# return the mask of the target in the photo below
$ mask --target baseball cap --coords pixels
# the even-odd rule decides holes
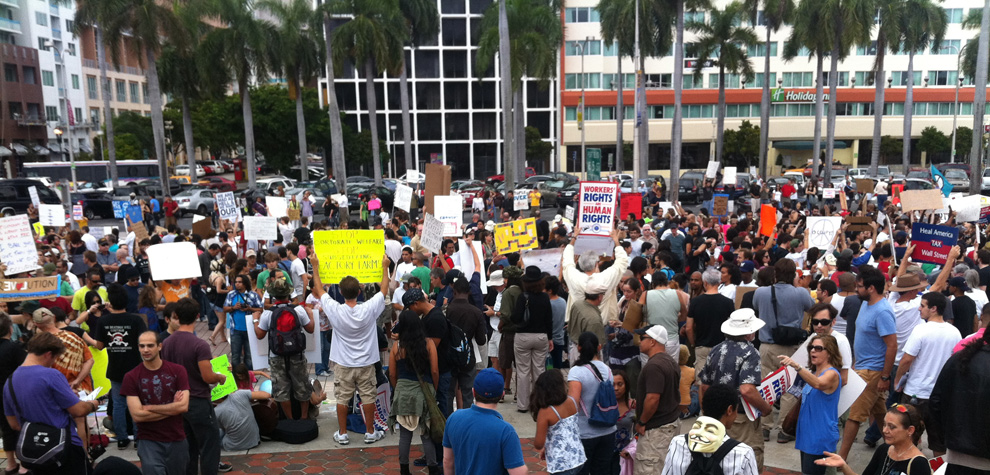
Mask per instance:
[[[43,322],[47,318],[54,319],[54,314],[49,309],[45,308],[39,308],[32,313],[32,318],[35,323],[39,323]]]
[[[450,269],[446,274],[443,280],[443,285],[451,285],[458,279],[463,277],[463,273],[461,271],[454,269]]]
[[[21,303],[20,308],[21,313],[26,314],[33,314],[33,312],[41,308],[40,303],[36,300],[28,300],[30,301],[25,301]]]
[[[797,247],[801,245],[801,241],[798,239],[792,239],[790,243],[790,246],[793,247]]]
[[[745,260],[740,267],[740,272],[743,273],[750,273],[754,272],[755,268],[755,264],[753,261],[749,260]]]
[[[282,299],[290,297],[294,287],[285,279],[282,279],[276,279],[270,282],[266,286],[266,290],[273,298]]]
[[[253,250],[249,250],[245,253],[245,257],[250,257],[255,256],[256,258],[256,252]]]
[[[53,263],[45,263],[42,269],[42,274],[45,276],[49,276],[53,275],[56,271],[56,265]]]
[[[477,373],[475,378],[473,388],[476,395],[489,399],[493,399],[502,395],[504,391],[504,378],[495,368],[487,368]]]
[[[950,278],[948,282],[948,286],[960,288],[964,292],[971,290],[966,283],[965,278],[959,276]]]
[[[651,326],[635,330],[635,333],[639,335],[648,337],[656,341],[662,345],[666,345],[668,338],[668,333],[664,327],[660,325],[649,325]]]
[[[417,288],[413,288],[405,292],[402,296],[402,303],[404,307],[408,307],[420,301],[425,300],[425,295],[421,289]]]

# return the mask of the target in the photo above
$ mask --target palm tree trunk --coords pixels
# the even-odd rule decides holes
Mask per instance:
[[[902,164],[905,175],[909,168],[911,153],[912,122],[913,110],[913,67],[914,51],[910,51],[907,72],[907,85],[904,106],[903,133]]]
[[[155,52],[150,48],[146,48],[145,52],[147,61],[147,76],[151,107],[151,114],[155,151],[159,164],[160,177],[165,178],[169,176],[167,169],[165,151],[163,107],[161,90],[158,75],[156,57]],[[171,196],[170,187],[166,186],[163,189],[167,196]]]
[[[188,165],[189,165],[190,173],[193,183],[197,183],[196,174],[196,165],[197,159],[194,144],[193,127],[191,113],[191,104],[188,95],[183,95],[182,100],[183,132]]]
[[[673,77],[674,93],[674,108],[671,131],[670,174],[668,193],[668,201],[679,201],[679,181],[681,161],[682,127],[683,55],[684,29],[684,0],[676,0],[676,20],[674,55],[674,73]]]
[[[824,56],[823,51],[817,51],[816,54],[816,104],[813,137],[813,147],[812,168],[813,174],[817,174],[818,168],[820,163],[821,145],[821,127],[822,117],[824,113],[823,83],[822,79],[823,71]]]
[[[715,161],[722,162],[724,128],[724,122],[726,110],[725,83],[725,72],[724,67],[720,63],[719,70],[719,83],[718,108],[716,116],[717,125],[716,136],[716,150]]]
[[[118,188],[119,176],[116,161],[115,139],[113,123],[113,117],[110,104],[111,92],[110,83],[107,74],[106,50],[102,37],[101,29],[97,26],[94,30],[100,72],[101,92],[103,102],[105,134],[106,139],[105,143],[108,154],[108,163],[112,188]]]
[[[616,140],[616,165],[615,169],[616,173],[621,173],[624,165],[623,160],[623,144],[624,112],[623,89],[624,84],[621,65],[621,54],[617,62],[617,73],[618,81],[616,115],[616,125],[617,129]]]
[[[247,82],[248,75],[246,65],[242,70],[238,82],[242,105],[242,113],[244,118],[245,140],[244,146],[248,169],[248,186],[253,189],[256,184],[256,167],[255,144],[253,129],[253,116],[250,98],[250,93]]]
[[[304,114],[301,81],[294,78],[296,85],[296,97],[295,101],[297,129],[300,163],[301,181],[309,181],[308,170],[308,150],[306,136],[306,127]]]
[[[987,64],[990,53],[987,41],[980,41],[978,48],[975,79],[975,93],[973,105],[973,112],[974,118],[972,146],[970,156],[971,169],[970,174],[970,193],[979,193],[982,173],[982,164],[983,146],[982,148],[984,116],[986,104],[986,86],[988,75],[988,68]],[[990,0],[986,0],[982,14],[980,39],[990,38]]]
[[[638,189],[638,180],[642,179],[648,175],[649,167],[649,120],[650,118],[646,112],[646,99],[645,88],[643,84],[639,83],[636,88],[642,88],[641,92],[638,96],[637,110],[643,118],[643,120],[636,132],[639,136],[639,172],[640,176],[634,177],[633,190]],[[645,55],[640,54],[640,58],[639,71],[645,71]]]
[[[507,16],[506,0],[499,0],[499,20],[498,24],[500,41],[499,48],[501,99],[503,122],[503,152],[505,164],[503,174],[507,190],[513,190],[515,186],[515,151],[513,147],[514,135],[514,123],[512,113],[512,95],[510,45],[509,30]]]
[[[770,60],[769,47],[771,39],[771,30],[768,23],[766,34],[767,38],[766,43],[768,50],[764,57],[764,78],[761,98],[760,137],[759,168],[759,172],[761,176],[766,176],[767,155],[769,142],[768,136],[769,130],[770,98]]]
[[[400,99],[402,111],[402,128],[406,169],[416,169],[416,160],[415,162],[411,144],[412,132],[410,106],[408,90],[407,73],[407,65],[405,61],[405,54],[403,54],[403,61],[400,78]]]
[[[371,135],[373,173],[376,186],[382,186],[382,176],[378,129],[376,110],[376,100],[374,84],[375,73],[375,69],[373,65],[373,60],[369,58],[365,60],[364,64],[366,79],[366,97],[368,109],[369,124],[369,128]]]
[[[514,137],[513,144],[515,148],[515,164],[514,177],[517,183],[523,183],[525,180],[525,170],[527,166],[527,159],[525,145],[525,132],[526,118],[525,107],[523,99],[523,83],[520,79],[518,86],[513,92],[513,99]]]
[[[871,154],[870,175],[876,178],[879,163],[883,114],[885,101],[885,89],[884,85],[885,79],[884,63],[886,46],[886,42],[883,38],[878,38],[876,62],[876,71],[874,77],[875,97],[873,114],[874,116],[874,127]]]
[[[325,163],[327,175],[336,178],[338,193],[346,194],[346,167],[344,161],[344,152],[342,126],[338,104],[334,85],[335,81],[334,68],[332,60],[332,40],[330,16],[324,14],[324,33],[326,53],[327,75],[327,95],[331,145],[330,162]]]
[[[841,35],[836,35],[834,42],[830,60],[829,91],[829,107],[827,121],[826,154],[825,161],[825,170],[824,177],[825,183],[830,183],[833,159],[837,110],[838,64],[839,57],[841,50],[841,43],[842,39]]]

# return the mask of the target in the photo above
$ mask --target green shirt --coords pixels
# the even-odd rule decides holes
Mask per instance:
[[[257,282],[256,287],[258,290],[265,291],[265,284],[267,281],[270,274],[270,270],[266,268],[266,269],[259,273]],[[278,270],[282,270],[287,281],[291,286],[292,282],[291,277],[289,273],[283,269],[275,269]]]
[[[512,285],[503,291],[500,309],[501,316],[500,321],[502,324],[502,333],[515,333],[517,325],[511,321],[514,310],[518,299],[522,294],[522,289],[516,285]]]
[[[424,266],[419,266],[409,273],[414,277],[417,277],[421,281],[422,289],[424,292],[424,294],[429,294],[431,289],[430,280],[430,269]]]

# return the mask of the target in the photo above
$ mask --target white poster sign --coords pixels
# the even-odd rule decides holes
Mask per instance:
[[[563,248],[556,249],[534,250],[523,251],[522,256],[523,263],[527,266],[536,266],[542,271],[547,273],[551,276],[556,277],[560,275]]]
[[[196,246],[190,242],[179,242],[175,243],[162,243],[146,248],[152,277],[155,281],[201,277],[202,273],[199,262]]]
[[[956,212],[956,223],[971,222],[979,221],[981,208],[986,205],[984,203],[987,198],[980,195],[972,195],[953,198],[950,203],[951,209]]]
[[[668,210],[673,210],[676,214],[676,210],[672,202],[668,202],[662,201],[663,202],[658,202],[658,206],[659,210],[658,211],[661,216],[665,216]]]
[[[518,211],[521,210],[525,210],[529,209],[529,195],[528,197],[529,190],[525,189],[518,189],[514,191],[514,210]]]
[[[719,162],[715,161],[709,161],[707,167],[705,177],[708,178],[716,178],[719,167]]]
[[[246,216],[243,219],[244,233],[244,240],[275,240],[278,236],[277,219],[273,217],[264,217]]]
[[[15,216],[0,218],[0,259],[6,266],[5,276],[12,276],[19,273],[32,271],[39,268],[37,251],[35,245],[33,236],[27,215],[15,215]]]
[[[285,197],[278,197],[268,196],[266,199],[266,205],[268,209],[268,216],[279,218],[288,216],[287,211],[287,201]]]
[[[421,245],[433,253],[439,253],[443,238],[443,223],[429,213],[425,214],[423,229],[421,237]]]
[[[248,332],[249,345],[252,357],[253,370],[257,371],[269,368],[269,347],[267,336],[259,340],[253,330]],[[320,334],[318,324],[313,333],[302,331],[306,339],[306,349],[304,354],[308,363],[321,363],[321,339],[315,336]],[[250,322],[246,322],[249,328],[254,325]],[[297,311],[304,308],[301,306],[296,306]],[[265,313],[270,313],[270,311],[266,311],[261,314],[265,317]],[[314,315],[318,311],[314,309]],[[248,318],[249,314],[244,317]]]
[[[568,204],[565,208],[565,210],[564,217],[572,222],[574,221],[575,214],[575,210],[573,206],[569,205]]]
[[[216,193],[216,200],[219,212],[220,219],[234,221],[238,218],[238,208],[234,197],[233,192]]]
[[[842,223],[842,217],[821,217],[809,216],[807,219],[807,228],[810,233],[809,240],[809,245],[818,249],[825,250],[832,241],[836,234],[840,230]]]
[[[595,251],[601,255],[610,256],[614,255],[614,244],[611,238],[607,236],[580,235],[575,239],[574,248],[575,255],[580,255],[585,252],[591,250]]]
[[[823,199],[833,199],[836,197],[838,190],[834,188],[823,188]]]
[[[44,226],[59,227],[65,226],[66,222],[65,215],[65,211],[61,205],[56,205],[42,204],[39,208],[39,220]]]
[[[735,186],[737,183],[737,167],[725,167],[723,174],[723,185],[730,185]]]
[[[436,195],[434,198],[434,206],[435,218],[439,220],[443,225],[443,236],[459,236],[463,220],[463,203],[462,198],[458,195]]]
[[[578,229],[578,234],[583,235],[610,236],[614,226],[615,214],[618,204],[618,192],[619,185],[615,183],[595,182],[581,182],[579,186]]]
[[[38,194],[36,186],[30,186],[28,189],[31,200],[33,205],[36,209],[40,208],[41,202],[40,204],[40,199]]]
[[[401,183],[397,183],[393,203],[394,201],[394,207],[409,212],[411,205],[413,189],[410,187]]]
[[[417,170],[411,169],[407,169],[406,178],[406,182],[418,183],[420,180],[420,174]]]

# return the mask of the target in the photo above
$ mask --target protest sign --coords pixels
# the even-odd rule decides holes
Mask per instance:
[[[959,228],[914,222],[912,226],[911,243],[915,248],[911,258],[915,262],[925,262],[944,266],[951,248],[957,244]]]
[[[274,240],[278,238],[277,219],[273,217],[264,217],[246,216],[243,218],[244,232],[244,240]]]
[[[410,211],[413,192],[412,187],[405,185],[401,183],[397,183],[393,202],[395,208],[401,209],[408,212]]]
[[[83,209],[81,205],[76,204],[72,206],[72,219],[76,221],[80,221],[80,220],[84,219],[83,213]]]
[[[32,226],[34,231],[38,237],[43,237],[46,233],[44,227],[41,222],[36,222],[32,224]]]
[[[943,208],[943,196],[941,191],[936,189],[930,189],[928,190],[905,190],[900,193],[902,211],[907,212],[918,210],[934,210]]]
[[[610,182],[580,182],[579,189],[578,223],[577,227],[579,235],[588,235],[609,236],[613,230],[619,184]]]
[[[57,227],[65,226],[66,222],[64,209],[59,205],[42,204],[39,209],[39,220],[44,226]]]
[[[872,179],[856,179],[856,189],[857,193],[872,193],[875,187],[875,185]]]
[[[763,379],[760,385],[757,389],[761,397],[771,405],[781,398],[784,393],[790,388],[794,381],[791,375],[786,369],[786,367],[783,366]],[[745,398],[741,398],[744,405],[746,415],[751,421],[755,421],[759,417],[758,412]]]
[[[211,401],[216,401],[236,391],[237,385],[229,367],[230,365],[226,354],[222,354],[210,361],[212,368],[215,373],[226,375],[226,381],[222,384],[218,384],[211,389]]]
[[[156,281],[202,277],[202,271],[200,267],[196,246],[190,242],[174,242],[172,243],[161,243],[147,248],[147,252],[152,278]]]
[[[629,214],[633,214],[636,219],[642,219],[642,196],[638,193],[622,193],[620,200],[620,209],[619,218],[622,220],[628,219]]]
[[[122,219],[126,216],[127,210],[130,205],[129,201],[119,200],[112,200],[112,207],[115,219]]]
[[[133,224],[130,228],[135,234],[136,242],[140,242],[142,240],[150,237],[149,233],[143,222],[139,222]]]
[[[956,212],[956,222],[958,223],[979,221],[982,207],[990,204],[987,198],[980,195],[969,195],[971,196],[955,197],[950,200],[950,206],[952,210]]]
[[[356,278],[360,283],[373,283],[380,282],[382,278],[382,261],[384,254],[384,230],[330,230],[313,232],[314,251],[320,259],[319,266],[319,273],[321,280],[324,284],[338,284],[344,277],[351,276]]]
[[[774,237],[774,231],[777,221],[776,214],[776,210],[772,205],[762,204],[760,212],[760,234],[770,237]]]
[[[426,212],[424,220],[423,229],[421,236],[421,245],[433,253],[439,253],[443,238],[443,223],[432,215]]]
[[[834,199],[838,191],[834,188],[823,188],[823,199]]]
[[[207,239],[212,237],[216,234],[212,227],[212,220],[202,215],[194,215],[192,222],[192,232],[201,236],[202,238]]]
[[[574,245],[574,253],[578,256],[587,251],[594,251],[600,255],[611,256],[614,254],[614,243],[610,236],[603,236],[585,235],[576,237]]]
[[[535,249],[538,245],[537,241],[536,222],[536,218],[529,218],[496,224],[494,231],[494,235],[497,253],[503,255],[510,253],[528,249]]]
[[[542,271],[547,273],[551,276],[555,277],[560,276],[562,252],[562,248],[538,250],[529,250],[522,253],[522,260],[526,267],[535,266]]]
[[[440,221],[443,225],[443,236],[460,236],[460,232],[463,222],[463,203],[462,198],[458,195],[438,195],[434,197],[434,204],[433,208],[435,212],[434,217]]]
[[[248,331],[248,342],[252,357],[252,369],[256,371],[261,370],[269,369],[269,350],[268,335],[260,339],[258,339],[254,331]],[[312,333],[303,331],[302,333],[306,341],[304,354],[308,363],[321,363],[321,338],[318,338],[320,332],[318,328]],[[297,313],[301,312],[305,312],[302,305],[295,307]],[[379,267],[381,262],[379,257]],[[379,282],[381,277],[379,274]]]
[[[736,186],[737,182],[737,167],[725,167],[723,171],[723,179],[722,181],[723,185],[732,186]]]
[[[279,218],[288,216],[288,208],[286,198],[282,197],[268,196],[265,200],[268,211],[268,216]]]
[[[292,221],[299,221],[301,217],[301,210],[297,208],[288,208],[287,211],[287,215],[291,222]]]
[[[574,207],[568,204],[565,208],[564,217],[572,222],[574,221],[575,211]]]
[[[658,202],[658,212],[660,216],[665,216],[668,211],[672,210],[676,213],[676,210],[672,202],[665,202],[661,201],[663,202]]]
[[[34,240],[27,215],[15,215],[15,216],[0,218],[0,259],[6,266],[5,275],[10,276],[20,273],[32,271],[40,268]]]
[[[809,246],[824,250],[827,248],[841,227],[842,221],[842,217],[821,217],[809,216],[807,219],[807,232],[810,232],[809,241]]]
[[[735,300],[735,308],[738,309],[742,307],[742,302],[746,294],[750,293],[756,290],[757,287],[742,286],[737,286]]]
[[[32,204],[36,209],[40,207],[41,203],[37,190],[36,186],[29,186],[28,189]]]
[[[719,168],[720,163],[716,161],[709,161],[707,167],[705,175],[706,178],[716,178]]]
[[[130,220],[131,223],[137,223],[143,221],[143,214],[140,206],[136,205],[129,205],[126,210],[126,219]]]
[[[868,232],[872,230],[871,224],[875,221],[870,217],[863,217],[847,216],[845,219],[849,226],[846,230],[856,232],[866,231]]]
[[[434,163],[427,163],[425,169],[425,203],[424,201],[425,212],[436,215],[433,196],[448,195],[451,189],[451,167],[447,165],[443,165]]]
[[[92,355],[94,363],[90,372],[93,381],[94,393],[98,387],[98,397],[102,397],[110,392],[111,387],[111,383],[106,376],[106,372],[108,365],[108,349],[98,350],[94,347],[87,347]]]
[[[216,193],[216,201],[219,212],[220,219],[235,221],[238,217],[238,207],[234,197],[233,192]]]
[[[45,277],[18,279],[6,279],[0,282],[0,302],[7,302],[29,300],[37,300],[57,297],[61,286],[61,277],[57,275],[49,277]]]
[[[727,216],[729,212],[729,195],[723,194],[713,194],[712,209],[712,216],[719,217]]]
[[[416,183],[420,180],[420,174],[418,170],[412,169],[407,169],[405,181],[407,182]]]
[[[513,209],[516,211],[529,209],[529,190],[525,189],[518,189],[513,191]]]
[[[848,380],[840,389],[839,401],[837,415],[841,416],[847,411],[863,391],[866,387],[866,382],[854,371],[848,371]],[[803,367],[808,367],[808,351],[803,344],[799,348],[791,357],[793,361]],[[786,367],[792,381],[797,379],[796,371],[789,367]]]

